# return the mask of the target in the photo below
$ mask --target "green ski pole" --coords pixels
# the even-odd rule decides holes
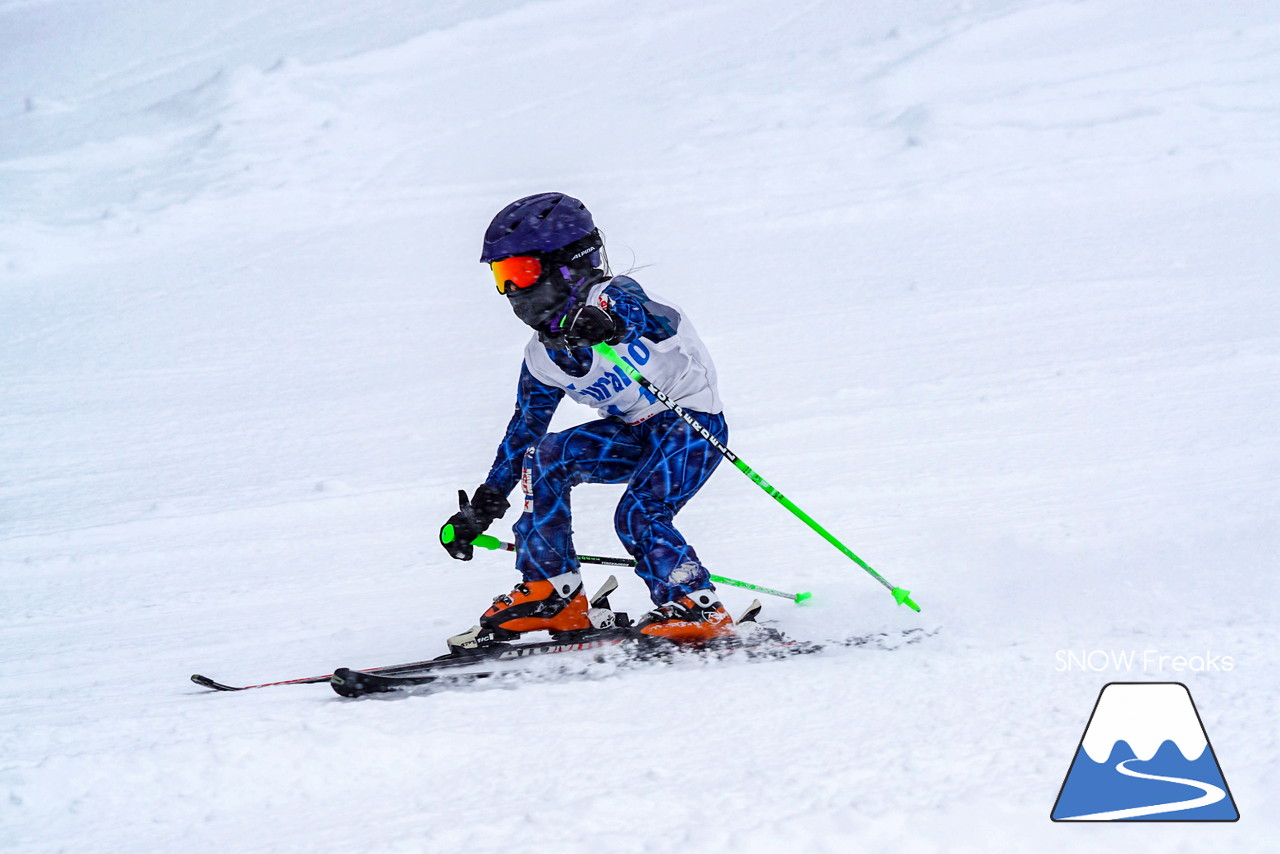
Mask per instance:
[[[798,604],[812,598],[812,592],[790,593],[738,580],[716,575],[710,575],[710,579],[714,582],[738,587],[794,601]],[[575,555],[581,563],[626,567],[636,567],[636,561],[630,558],[584,555]],[[514,543],[505,542],[485,533],[472,540],[472,545],[491,550],[514,552],[518,549]],[[446,530],[442,536],[445,542],[451,542],[454,536],[452,530]]]
[[[892,584],[816,521],[770,484],[714,436],[690,414],[672,400],[659,388],[647,379],[629,362],[621,356],[608,343],[594,344],[594,350],[616,365],[626,376],[639,384],[661,403],[679,416],[722,455],[751,480],[842,553],[857,564],[888,589],[899,604],[904,604],[917,612],[921,609],[910,597],[910,591]]]

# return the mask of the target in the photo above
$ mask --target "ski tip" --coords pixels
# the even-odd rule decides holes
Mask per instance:
[[[353,698],[362,696],[364,692],[362,683],[357,672],[347,668],[343,667],[335,670],[330,679],[330,684],[334,691],[341,696]]]
[[[795,594],[794,598],[795,604],[800,604],[812,599],[813,595],[811,592],[803,592]]]
[[[235,687],[222,684],[208,678],[200,674],[193,674],[190,678],[192,682],[202,687],[218,691],[235,691],[240,689]]]

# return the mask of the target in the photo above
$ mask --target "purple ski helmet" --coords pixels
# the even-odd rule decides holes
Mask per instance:
[[[605,276],[602,258],[603,242],[590,213],[581,201],[561,193],[544,193],[516,200],[496,215],[486,231],[481,261],[490,264],[500,293],[506,296],[514,312],[525,324],[546,335],[552,334],[566,315],[584,299],[590,286]]]
[[[543,193],[520,199],[508,205],[494,217],[486,231],[480,261],[485,264],[504,258],[534,253],[545,254],[555,252],[592,234],[596,230],[591,214],[580,200],[561,193]]]

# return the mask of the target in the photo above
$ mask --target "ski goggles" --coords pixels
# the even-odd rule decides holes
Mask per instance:
[[[507,295],[514,289],[523,289],[531,287],[539,281],[543,268],[539,258],[532,256],[515,256],[491,262],[490,266],[494,276],[497,289],[500,294]]]

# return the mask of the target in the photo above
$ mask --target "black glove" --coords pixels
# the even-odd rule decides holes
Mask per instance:
[[[589,347],[602,342],[613,344],[619,343],[626,333],[625,324],[619,316],[596,305],[585,305],[576,308],[570,313],[564,322],[554,333],[553,337],[560,340],[566,348]]]
[[[505,514],[510,505],[507,499],[485,484],[478,487],[469,501],[464,490],[459,490],[459,511],[449,518],[441,530],[440,537],[441,543],[453,558],[466,561],[472,559],[474,550],[472,541],[486,530],[493,521]]]

